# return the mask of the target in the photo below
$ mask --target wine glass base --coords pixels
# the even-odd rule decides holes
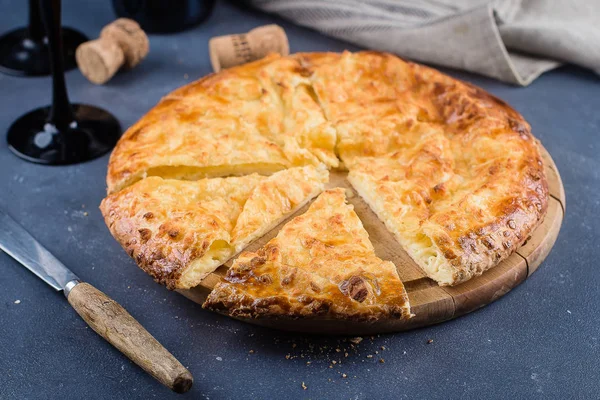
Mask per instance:
[[[0,36],[0,72],[12,75],[21,76],[43,76],[50,75],[50,60],[46,38],[42,41],[35,41],[30,39],[27,28],[21,28],[12,31]],[[76,67],[75,52],[78,46],[89,39],[79,32],[69,28],[63,28],[62,33],[64,56],[64,64],[65,70],[70,70]]]
[[[63,165],[80,163],[100,157],[111,150],[117,142],[121,134],[121,128],[117,119],[105,110],[92,106],[80,104],[71,104],[72,109],[76,120],[63,130],[48,122],[50,107],[38,108],[22,116],[13,123],[7,132],[7,141],[10,150],[18,156],[30,162],[51,165]]]

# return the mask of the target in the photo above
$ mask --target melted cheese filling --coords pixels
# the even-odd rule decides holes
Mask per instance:
[[[235,250],[233,246],[229,245],[227,241],[223,240],[216,240],[211,245],[207,251],[202,257],[191,262],[182,274],[178,284],[178,288],[188,289],[198,284],[203,278],[225,262],[234,254]]]
[[[365,181],[350,174],[348,180],[381,221],[383,221],[388,230],[393,234],[402,247],[408,254],[426,273],[431,278],[435,280],[441,285],[450,285],[454,281],[453,276],[453,269],[436,244],[432,241],[431,237],[422,232],[403,229],[402,217],[404,213],[397,217],[393,217],[386,209],[384,202],[380,199],[377,199],[369,194],[375,195],[375,190]]]
[[[408,238],[404,240],[399,240],[402,246],[416,263],[426,272],[428,276],[435,280],[441,285],[450,285],[453,281],[452,269],[437,246],[433,242],[430,237],[422,233],[418,233],[412,240]]]
[[[263,175],[269,175],[286,167],[280,164],[254,163],[256,164],[243,164],[228,166],[197,167],[189,166],[161,166],[148,169],[143,175],[143,178],[150,176],[159,176],[166,179],[197,180],[207,178],[230,176],[240,176],[249,175],[253,173],[257,173]]]
[[[241,164],[230,166],[197,167],[191,166],[165,166],[153,167],[139,173],[133,175],[119,185],[114,187],[111,193],[115,193],[137,182],[150,176],[157,176],[164,179],[195,180],[210,178],[232,176],[243,176],[255,173],[262,175],[270,175],[287,167],[281,164],[257,163],[251,163],[249,164]]]

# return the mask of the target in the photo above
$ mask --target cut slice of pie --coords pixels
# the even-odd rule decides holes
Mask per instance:
[[[482,132],[474,129],[469,144],[452,142],[442,135],[423,134],[412,148],[377,157],[355,157],[349,167],[348,181],[393,234],[401,245],[426,274],[443,286],[459,284],[481,274],[508,256],[526,240],[528,234],[539,224],[546,204],[540,200],[547,191],[529,155],[535,151],[535,142],[525,143],[522,138],[501,127]],[[500,145],[490,143],[490,135],[495,135]],[[531,147],[529,153],[522,150],[526,147]]]
[[[315,200],[306,213],[295,218],[285,225],[277,236],[256,252],[245,252],[236,260],[224,279],[211,293],[202,307],[240,318],[308,318],[370,322],[388,319],[407,319],[411,317],[408,297],[393,263],[381,260],[375,254],[367,233],[351,205],[346,204],[344,189],[336,188],[324,192]]]
[[[100,207],[111,232],[141,268],[170,289],[192,287],[197,285],[204,277],[245,247],[248,243],[264,234],[323,190],[328,178],[328,170],[322,165],[318,167],[309,166],[293,168],[278,172],[268,177],[255,174],[239,177],[203,179],[196,181],[184,181],[150,177],[142,180],[125,189],[106,198]]]
[[[278,105],[263,88],[257,74],[266,65],[279,57],[271,56],[262,60],[239,67],[228,69],[217,75],[211,75],[175,91],[164,98],[141,119],[127,130],[111,154],[107,179],[108,193],[114,193],[145,177],[158,176],[165,178],[192,180],[235,175],[240,176],[253,173],[268,174],[293,166],[307,165],[305,163],[292,164],[281,146],[268,138],[272,127],[281,124]]]
[[[266,93],[277,106],[272,112],[279,114],[279,118],[272,118],[271,122],[279,122],[269,124],[271,130],[267,137],[281,146],[289,160],[295,164],[324,163],[330,167],[338,167],[339,161],[335,153],[336,137],[336,132],[332,124],[327,120],[315,94],[310,81],[310,71],[304,68],[301,60],[293,57],[278,58],[262,68],[258,73],[258,77]]]

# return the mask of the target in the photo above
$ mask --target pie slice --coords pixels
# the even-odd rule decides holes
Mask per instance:
[[[224,279],[213,290],[202,307],[240,318],[307,318],[372,322],[385,319],[407,319],[411,317],[407,294],[393,263],[379,259],[375,254],[367,233],[351,205],[346,204],[344,189],[336,188],[323,192],[304,214],[295,218],[284,226],[277,236],[256,252],[245,252],[236,260]]]
[[[281,115],[278,119],[281,124],[272,124],[271,139],[282,147],[287,157],[294,163],[316,163],[321,162],[330,167],[338,167],[339,161],[335,153],[336,137],[336,132],[332,124],[327,120],[315,94],[309,78],[310,72],[304,68],[301,59],[288,57],[278,59],[263,67],[258,75],[263,87],[272,100],[278,106],[276,112]]]
[[[537,151],[534,140],[528,143],[509,129],[498,128],[485,134],[496,136],[494,140],[503,145],[492,145],[489,137],[474,130],[468,143],[451,143],[443,136],[426,136],[411,149],[374,158],[354,158],[347,179],[393,234],[401,245],[428,276],[443,286],[459,284],[481,274],[508,256],[526,240],[528,234],[538,226],[545,211],[547,187],[541,180],[541,174],[529,156]]]
[[[338,61],[309,65],[313,87],[328,119],[335,125],[338,138],[337,150],[343,164],[349,171],[348,180],[393,234],[401,245],[428,276],[442,285],[456,285],[484,272],[512,254],[541,222],[547,207],[548,190],[537,141],[533,138],[528,123],[507,104],[478,88],[451,78],[427,67],[404,61],[392,55],[372,52],[343,53]]]
[[[311,83],[329,121],[336,123],[368,117],[377,118],[392,114],[403,113],[406,104],[411,104],[411,87],[414,81],[414,76],[408,64],[399,58],[390,54],[371,52],[364,52],[356,53],[344,52],[335,59],[324,62],[307,54],[305,60],[306,68],[312,71]]]
[[[281,146],[268,138],[272,127],[281,124],[280,116],[276,111],[278,106],[262,86],[257,74],[262,67],[278,57],[272,56],[250,64],[226,70],[217,75],[212,75],[179,89],[168,95],[125,133],[111,155],[107,177],[108,194],[114,193],[148,176],[160,176],[164,178],[195,180],[203,178],[217,177],[255,173],[269,174],[293,165]],[[295,166],[307,165],[306,161]]]
[[[197,285],[202,279],[253,240],[269,231],[288,215],[294,212],[323,190],[328,178],[328,170],[324,167],[305,166],[281,171],[267,177],[256,174],[239,177],[217,178],[187,181],[148,177],[103,200],[101,207],[106,223],[114,236],[141,268],[170,289],[192,287]]]

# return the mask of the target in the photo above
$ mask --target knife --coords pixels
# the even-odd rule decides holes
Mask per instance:
[[[56,290],[62,291],[73,308],[92,329],[156,379],[174,391],[180,393],[188,391],[194,382],[190,372],[125,310],[122,306],[88,283],[83,282],[72,272],[46,249],[12,218],[0,209],[0,248]]]

